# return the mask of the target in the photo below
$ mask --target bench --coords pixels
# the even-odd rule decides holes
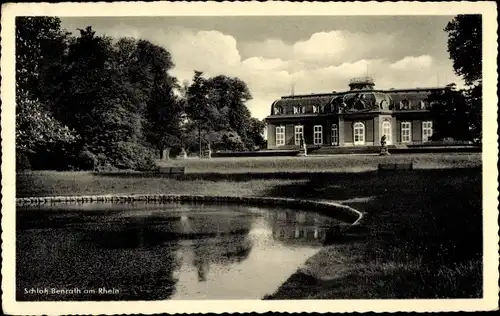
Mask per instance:
[[[156,172],[161,174],[176,175],[183,175],[185,172],[185,167],[158,167],[156,170]]]
[[[381,171],[386,171],[405,170],[413,170],[413,163],[383,163],[378,165],[378,170]]]

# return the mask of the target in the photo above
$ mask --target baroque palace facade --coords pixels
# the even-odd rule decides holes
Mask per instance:
[[[271,107],[271,115],[266,116],[268,149],[296,149],[302,137],[308,147],[337,146],[343,147],[350,146],[379,146],[382,135],[386,136],[387,145],[401,145],[427,142],[433,133],[427,96],[433,91],[445,88],[423,88],[379,90],[374,89],[375,84],[372,78],[368,77],[350,79],[350,91],[319,94],[285,96],[274,102]]]

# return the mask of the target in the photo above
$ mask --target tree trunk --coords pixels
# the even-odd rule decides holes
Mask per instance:
[[[199,157],[202,158],[202,146],[201,131],[201,124],[200,122],[198,128],[199,126]]]
[[[162,160],[163,160],[164,157],[163,146],[160,146],[159,149],[159,159]]]

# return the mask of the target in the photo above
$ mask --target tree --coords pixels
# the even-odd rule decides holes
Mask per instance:
[[[149,96],[150,88],[145,88],[150,82],[142,82],[145,76],[140,67],[136,51],[129,41],[124,40],[114,45],[109,37],[97,36],[90,26],[80,32],[80,36],[70,42],[63,72],[63,87],[55,113],[57,118],[77,130],[80,136],[80,150],[88,152],[87,156],[96,155],[99,166],[109,166],[126,169],[144,168],[153,163],[153,151],[146,146],[143,128],[144,114]]]
[[[162,47],[156,45],[144,40],[137,41],[138,66],[146,73],[141,76],[148,79],[139,81],[147,85],[150,89],[146,103],[145,120],[145,126],[146,140],[158,150],[160,154],[160,158],[162,158],[166,150],[168,158],[170,149],[175,146],[181,146],[181,129],[182,115],[184,111],[184,102],[181,97],[175,95],[174,90],[179,88],[176,78],[170,76],[168,72],[174,67],[170,53]]]
[[[59,18],[41,17],[17,17],[16,22],[16,153],[17,167],[21,169],[29,168],[35,163],[40,164],[40,159],[36,159],[37,155],[43,153],[46,162],[53,164],[49,167],[56,167],[56,161],[65,160],[61,155],[66,155],[68,149],[77,139],[75,132],[54,118],[50,110],[52,106],[49,96],[53,90],[57,88],[59,84],[56,76],[59,72],[69,33],[64,32],[60,27],[60,22]]]
[[[431,107],[430,111],[434,122],[432,140],[438,140],[448,138],[452,138],[456,140],[471,140],[471,134],[469,121],[470,111],[464,90],[456,90],[455,84],[450,84],[443,90],[437,90],[430,94],[427,99]]]
[[[28,169],[32,166],[37,154],[42,153],[47,157],[51,157],[51,161],[55,163],[51,166],[56,168],[55,161],[61,158],[60,155],[78,139],[74,132],[53,118],[50,112],[42,106],[40,102],[31,100],[27,94],[21,90],[17,91],[16,100],[17,107],[16,116],[16,160],[17,168],[22,169]]]
[[[220,114],[227,119],[219,121],[219,126],[217,130],[221,130],[228,129],[237,133],[240,137],[244,144],[243,149],[249,148],[253,146],[253,142],[249,138],[247,134],[251,127],[251,115],[245,103],[253,98],[252,97],[245,82],[238,78],[233,78],[222,75],[207,79],[210,102],[218,109]]]
[[[253,146],[248,149],[252,150],[257,149],[261,149],[265,148],[266,144],[266,142],[264,136],[264,131],[266,124],[264,120],[260,120],[252,117],[250,120],[250,126],[248,131],[247,132],[247,136],[249,140],[252,145]]]
[[[60,85],[59,75],[61,70],[62,63],[66,50],[70,34],[61,29],[61,22],[59,18],[51,17],[17,17],[16,22],[16,86],[17,88],[30,93],[31,97],[40,101],[44,107],[49,108],[51,99],[50,96],[52,91],[57,89]]]
[[[453,67],[456,74],[462,77],[468,87],[465,93],[469,116],[468,117],[471,133],[471,138],[481,141],[482,131],[482,15],[459,15],[450,21],[444,30],[448,33],[448,51],[453,62]]]
[[[203,76],[203,72],[199,71],[195,71],[192,83],[187,90],[186,113],[190,121],[194,122],[198,131],[199,151],[200,157],[202,154],[202,144],[208,140],[207,137],[210,133],[217,130],[223,124],[226,118],[223,111],[220,110],[214,102],[214,97],[210,90],[211,88],[207,80]]]
[[[458,75],[463,77],[467,85],[473,85],[482,79],[482,15],[459,15],[449,22],[444,30],[448,33],[448,51],[453,62],[453,66],[455,71]]]

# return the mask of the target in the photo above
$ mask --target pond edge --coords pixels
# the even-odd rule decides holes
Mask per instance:
[[[145,202],[158,203],[183,202],[224,203],[233,203],[260,206],[279,206],[291,208],[297,208],[305,210],[310,209],[324,213],[331,216],[331,211],[335,209],[337,215],[344,215],[349,221],[351,227],[359,224],[363,217],[363,213],[349,206],[337,202],[320,200],[322,201],[272,197],[250,197],[228,196],[198,195],[158,194],[128,194],[126,195],[98,195],[64,196],[28,197],[16,198],[16,205],[19,206],[62,203],[122,203]]]

